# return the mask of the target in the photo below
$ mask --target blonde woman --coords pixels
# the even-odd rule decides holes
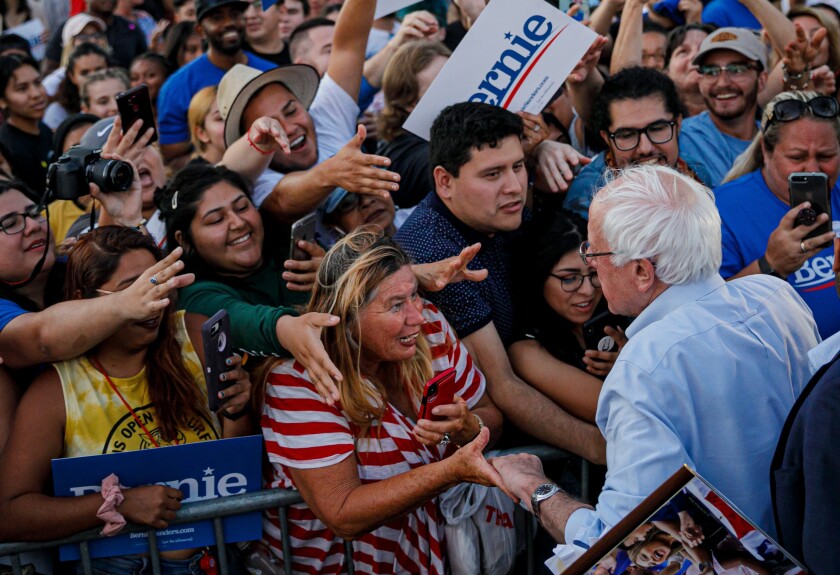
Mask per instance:
[[[203,160],[212,165],[216,165],[221,161],[226,149],[224,138],[224,129],[225,123],[219,111],[216,97],[217,93],[217,85],[206,87],[196,93],[191,99],[188,111],[188,123],[192,145],[195,149],[194,158]]]
[[[336,569],[345,559],[342,538],[353,539],[353,560],[358,573],[445,573],[443,525],[436,498],[441,492],[463,481],[501,486],[501,479],[480,454],[492,436],[500,431],[501,415],[485,395],[485,381],[442,314],[418,294],[418,285],[407,255],[394,243],[364,228],[343,238],[325,255],[307,311],[339,315],[339,324],[322,332],[323,345],[343,376],[339,386],[340,400],[334,405],[324,403],[303,368],[292,359],[278,362],[267,377],[262,425],[272,469],[271,487],[299,489],[306,503],[290,508],[293,572],[323,572]],[[453,403],[436,408],[437,421],[416,418],[425,381],[449,367],[455,367],[458,392]],[[265,520],[265,538],[275,554],[282,558],[280,528],[275,514]]]

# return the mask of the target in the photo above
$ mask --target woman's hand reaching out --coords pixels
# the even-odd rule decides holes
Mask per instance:
[[[621,350],[628,340],[621,328],[615,328],[607,326],[604,330],[605,334],[613,339],[618,344],[618,351],[613,352],[594,350],[586,350],[583,362],[586,366],[588,372],[599,377],[606,377],[609,373],[618,357]]]

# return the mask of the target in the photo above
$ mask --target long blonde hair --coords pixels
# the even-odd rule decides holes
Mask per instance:
[[[765,161],[761,142],[768,151],[773,151],[780,140],[780,134],[782,127],[793,122],[786,122],[770,121],[771,114],[776,103],[787,100],[798,100],[806,102],[820,95],[817,91],[787,91],[779,94],[769,101],[765,106],[759,131],[747,149],[737,157],[732,167],[725,177],[722,183],[730,182],[765,166]],[[835,130],[836,135],[840,140],[840,118],[821,118],[813,115],[808,108],[801,116],[831,123]]]
[[[374,300],[382,283],[396,272],[412,263],[408,255],[390,239],[383,237],[380,228],[363,226],[340,240],[326,255],[318,270],[317,279],[307,311],[333,314],[341,319],[336,326],[322,330],[321,338],[328,355],[343,376],[339,389],[341,405],[349,421],[361,428],[358,437],[363,438],[369,434],[371,424],[384,414],[389,395],[385,381],[401,386],[417,406],[425,383],[433,375],[431,352],[428,343],[422,336],[417,338],[416,352],[411,359],[399,362],[389,362],[384,365],[385,380],[380,382],[370,374],[362,374],[360,365],[365,339],[359,319],[360,312]]]

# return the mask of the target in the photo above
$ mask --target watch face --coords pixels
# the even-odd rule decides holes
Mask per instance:
[[[553,484],[542,484],[535,490],[534,494],[536,497],[540,497],[548,495],[553,493],[557,488],[557,486]]]

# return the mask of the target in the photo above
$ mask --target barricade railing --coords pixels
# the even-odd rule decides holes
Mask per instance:
[[[224,544],[222,517],[277,508],[279,515],[284,557],[293,557],[288,528],[288,506],[303,502],[299,492],[292,490],[273,489],[184,504],[170,525],[207,520],[213,520],[217,551],[219,575],[228,575],[227,551]],[[87,575],[92,573],[89,541],[102,538],[98,527],[62,539],[38,542],[0,543],[0,557],[10,556],[13,575],[23,575],[20,554],[48,549],[71,543],[79,545],[83,572]],[[535,455],[545,462],[576,457],[566,452],[549,446],[538,445],[501,450],[500,455],[526,453]],[[150,549],[150,563],[154,575],[161,575],[160,556],[155,531],[147,526],[128,524],[121,533],[147,532]],[[529,520],[526,524],[527,530],[527,571],[529,575],[534,573],[534,526]],[[581,498],[588,501],[588,463],[581,459]],[[345,541],[346,562],[348,575],[353,575],[352,542]],[[283,567],[286,574],[292,575],[291,561],[285,561]]]

